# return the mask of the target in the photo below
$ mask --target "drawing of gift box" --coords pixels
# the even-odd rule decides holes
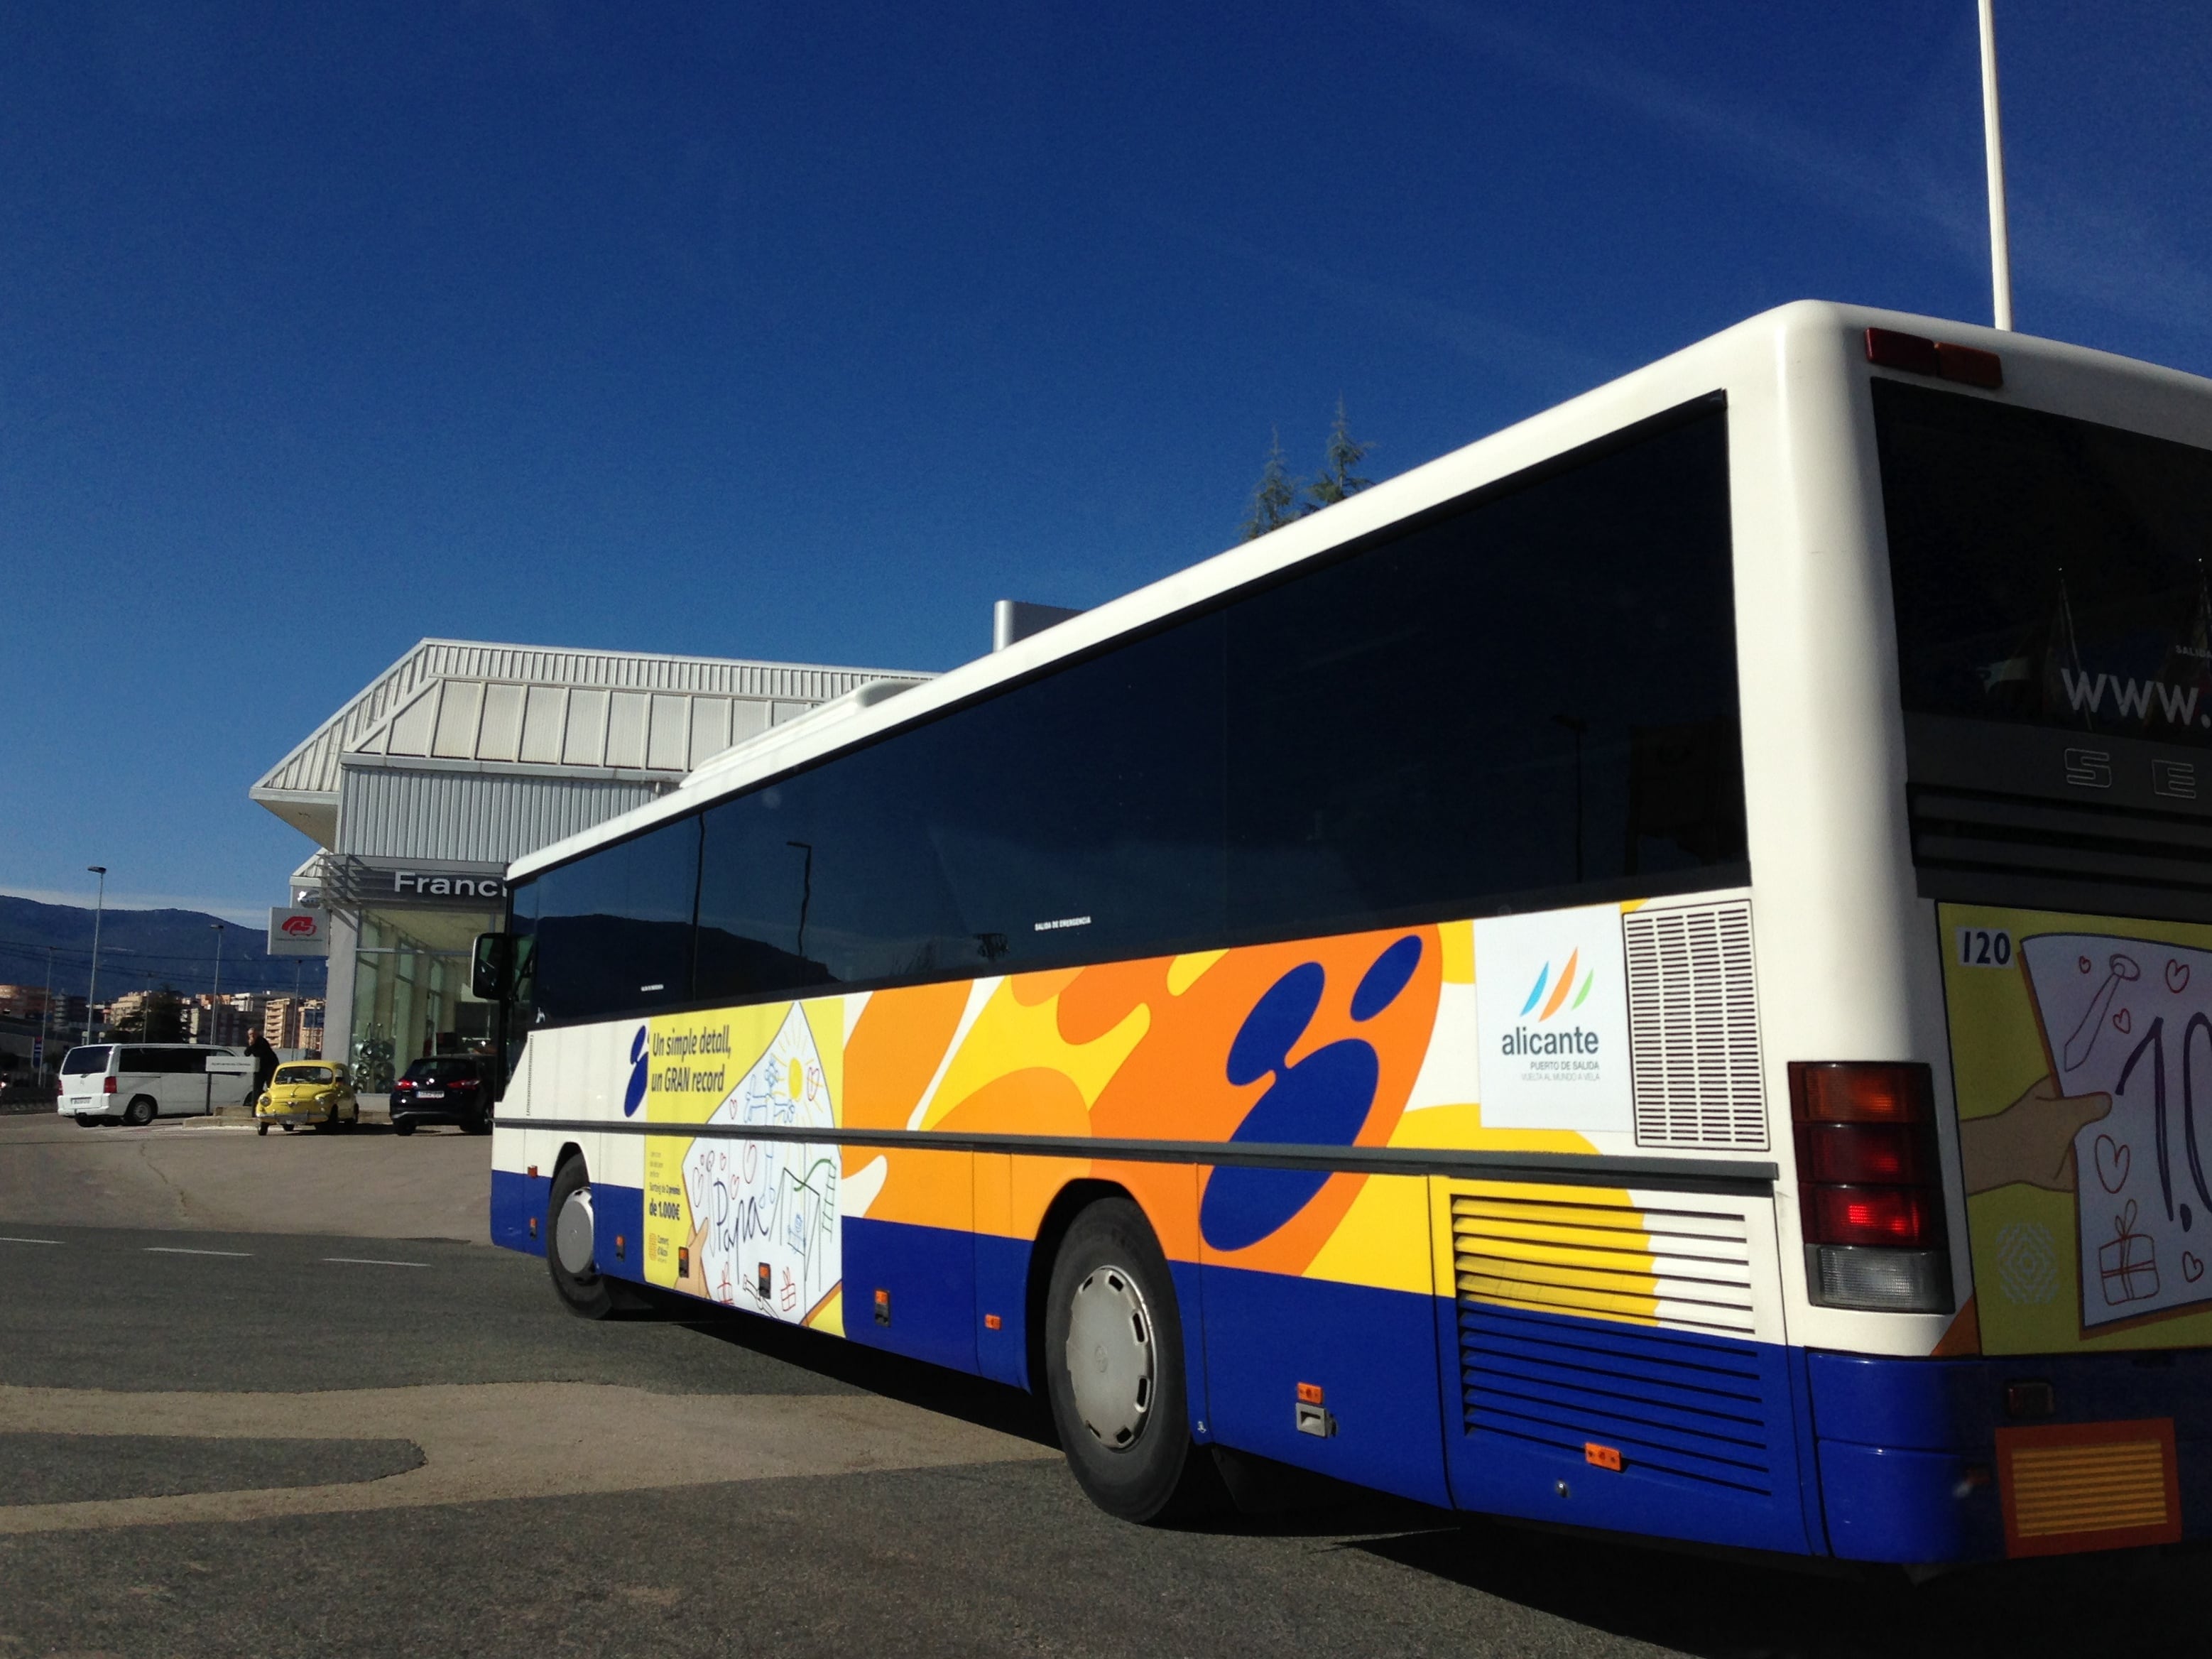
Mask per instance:
[[[2155,1297],[2160,1292],[2153,1238],[2134,1231],[2138,1214],[2136,1203],[2130,1200],[2124,1213],[2115,1218],[2115,1238],[2100,1247],[2099,1254],[2101,1287],[2107,1305],[2117,1305]]]

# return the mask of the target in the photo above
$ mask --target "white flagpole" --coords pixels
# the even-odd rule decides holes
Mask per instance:
[[[1979,0],[1979,27],[1995,328],[2007,331],[2014,327],[1993,9],[1993,0]]]

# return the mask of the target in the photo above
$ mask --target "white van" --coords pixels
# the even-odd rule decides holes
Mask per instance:
[[[222,1107],[242,1105],[251,1091],[256,1066],[252,1057],[237,1050],[194,1044],[104,1044],[72,1048],[62,1060],[58,1112],[75,1117],[82,1127],[119,1122],[139,1127],[162,1115],[205,1115]]]

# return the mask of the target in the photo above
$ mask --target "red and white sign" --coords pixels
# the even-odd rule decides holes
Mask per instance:
[[[297,957],[327,956],[330,950],[325,913],[318,909],[272,907],[270,913],[267,952],[270,957]]]

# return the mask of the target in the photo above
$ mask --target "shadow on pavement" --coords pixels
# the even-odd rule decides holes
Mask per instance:
[[[916,1360],[871,1349],[854,1342],[745,1313],[705,1308],[694,1299],[652,1291],[641,1316],[678,1324],[708,1338],[802,1368],[890,1399],[1055,1449],[1059,1443],[1047,1406],[1024,1391]]]
[[[2196,1545],[1967,1568],[1915,1585],[1896,1572],[1758,1564],[1473,1520],[1431,1530],[1347,1543],[1349,1547],[1581,1624],[1711,1659],[2033,1659],[2037,1656],[2206,1654],[2212,1647],[2204,1626],[2204,1583],[2212,1550]]]
[[[1594,1629],[1710,1659],[2033,1659],[2042,1655],[2212,1655],[2204,1607],[2212,1547],[2193,1545],[1960,1569],[1916,1585],[1894,1569],[1703,1553],[1454,1515],[1239,1454],[1220,1454],[1218,1463],[1233,1505],[1184,1524],[1203,1532],[1341,1540],[1338,1545]],[[659,1296],[647,1316],[887,1397],[1050,1447],[1058,1443],[1046,1403],[1018,1390],[794,1327]]]

